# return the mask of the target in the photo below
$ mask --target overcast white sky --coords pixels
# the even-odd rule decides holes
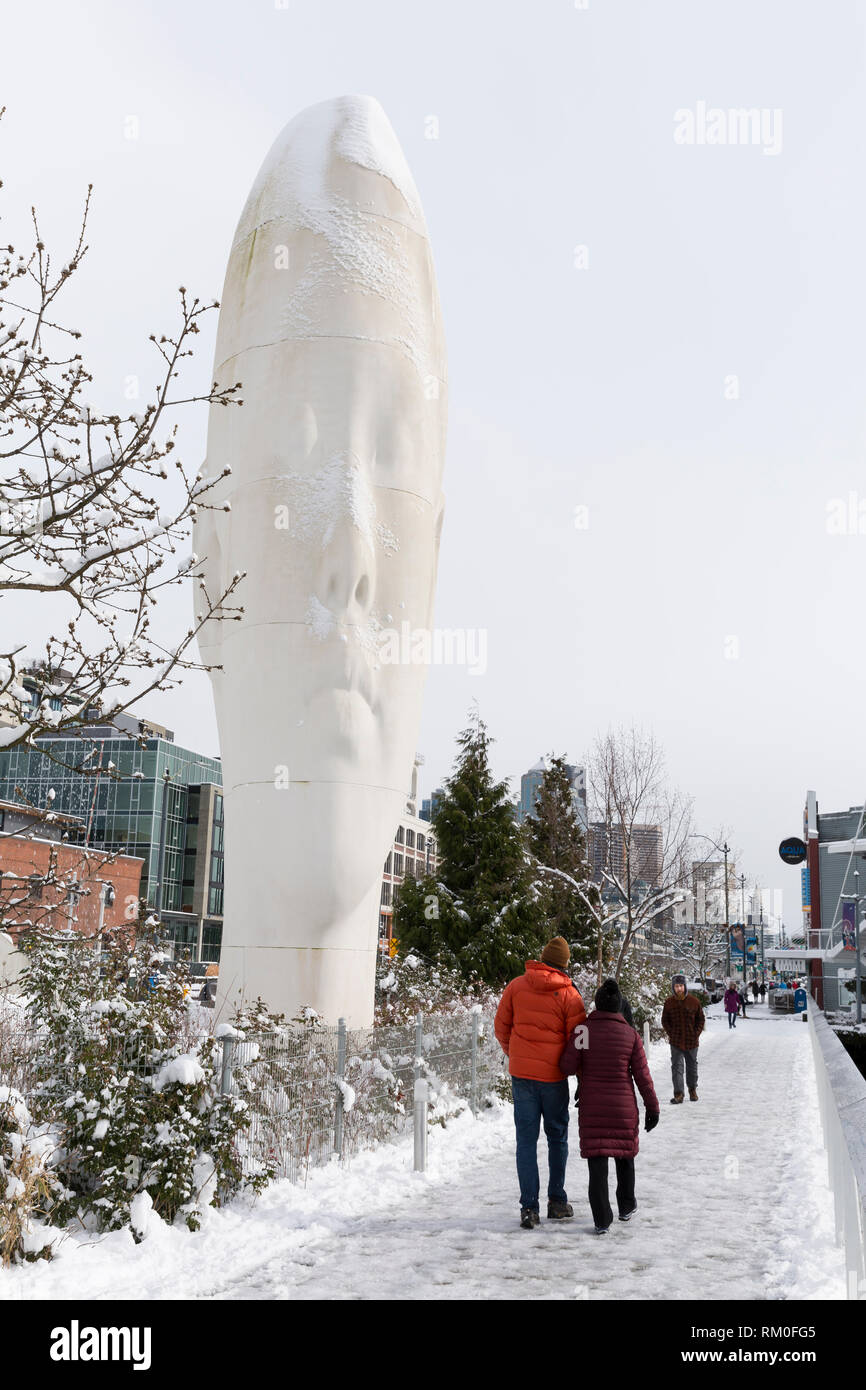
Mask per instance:
[[[694,795],[701,829],[727,825],[748,876],[784,890],[787,924],[799,922],[799,873],[777,860],[779,839],[799,832],[807,785],[828,811],[861,801],[865,792],[860,627],[866,533],[828,534],[828,505],[852,492],[866,505],[864,469],[864,22],[855,0],[820,7],[797,0],[589,0],[585,10],[570,0],[329,0],[89,1],[86,8],[48,0],[6,14],[0,80],[4,236],[15,240],[32,201],[57,252],[71,243],[86,183],[95,183],[88,263],[69,292],[67,318],[84,330],[98,404],[119,406],[128,375],[150,382],[147,333],[171,323],[177,285],[218,297],[232,234],[252,180],[276,133],[301,107],[344,92],[372,93],[384,105],[412,168],[430,226],[449,347],[451,414],[436,625],[487,630],[487,673],[432,668],[418,747],[426,754],[425,794],[451,769],[454,742],[474,696],[496,739],[496,773],[517,776],[548,749],[579,759],[608,723],[641,722],[664,742],[672,780]],[[781,148],[675,144],[675,111],[698,106],[781,110]],[[190,675],[180,691],[148,701],[148,712],[201,752],[219,751],[208,681]],[[189,463],[204,455],[205,411],[187,418],[182,443]],[[216,322],[201,339],[192,381],[207,386]],[[166,632],[187,626],[187,593],[165,616]],[[4,611],[4,622],[30,636],[32,613]],[[575,269],[575,246],[587,247],[588,268]],[[588,507],[588,528],[575,527],[575,508]],[[738,377],[739,398],[725,398],[728,377]]]

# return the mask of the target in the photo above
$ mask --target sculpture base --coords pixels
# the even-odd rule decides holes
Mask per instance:
[[[229,1021],[240,1002],[253,1002],[259,996],[272,1012],[283,1012],[289,1021],[305,1006],[314,1007],[326,1025],[336,1025],[339,1017],[345,1017],[348,1028],[367,1028],[373,1024],[376,949],[339,949],[332,947],[280,947],[224,946],[221,953],[216,1009],[216,1023]]]

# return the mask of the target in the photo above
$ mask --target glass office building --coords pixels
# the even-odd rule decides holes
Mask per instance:
[[[149,737],[141,745],[110,726],[101,725],[77,736],[38,738],[36,747],[0,749],[0,799],[19,802],[17,787],[34,806],[47,807],[49,789],[54,789],[53,810],[82,817],[81,843],[143,858],[141,896],[150,911],[160,915],[164,939],[189,950],[194,959],[218,961],[222,930],[224,833],[221,762],[175,745],[169,738]]]

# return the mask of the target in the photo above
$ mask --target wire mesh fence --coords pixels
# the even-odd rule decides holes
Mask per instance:
[[[335,1159],[347,1163],[354,1154],[394,1138],[412,1127],[417,1095],[416,1082],[424,1083],[424,1125],[440,1123],[468,1108],[477,1113],[507,1087],[507,1063],[493,1035],[492,1020],[476,1010],[460,1017],[422,1015],[414,1023],[359,1030],[315,1026],[288,1032],[224,1039],[222,1091],[242,1095],[249,1108],[250,1125],[242,1142],[241,1157],[245,1171],[255,1172],[265,1164],[292,1181],[304,1179],[309,1168]]]
[[[223,1095],[232,1095],[246,1102],[248,1122],[236,1140],[244,1173],[251,1176],[265,1169],[296,1182],[304,1180],[310,1168],[335,1160],[348,1163],[354,1155],[408,1132],[419,1123],[416,1102],[421,1094],[424,1132],[470,1108],[474,1113],[509,1093],[507,1062],[493,1034],[493,1017],[479,1007],[458,1016],[427,1014],[411,1022],[350,1031],[344,1025],[283,1028],[271,1033],[241,1035],[232,1030],[213,1048],[214,1083]],[[13,1010],[0,1025],[0,1082],[20,1092],[30,1102],[50,1106],[54,1092],[72,1086],[82,1050],[69,1047],[67,1056],[56,1038],[27,1024],[23,1014]],[[131,1040],[104,1035],[87,1048],[87,1064],[113,1073],[130,1071],[146,1082],[157,1074],[164,1054],[139,1037],[130,1051]],[[200,1056],[207,1068],[207,1051]]]

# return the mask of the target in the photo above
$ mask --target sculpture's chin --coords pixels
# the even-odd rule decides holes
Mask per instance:
[[[226,878],[224,940],[236,945],[249,939],[249,923],[255,923],[255,940],[263,944],[321,947],[357,944],[357,925],[352,916],[380,885],[382,870],[406,796],[397,790],[340,780],[315,782],[293,781],[286,787],[258,783],[237,786],[225,799],[226,840],[245,872]],[[378,921],[374,905],[366,929],[375,936]]]

